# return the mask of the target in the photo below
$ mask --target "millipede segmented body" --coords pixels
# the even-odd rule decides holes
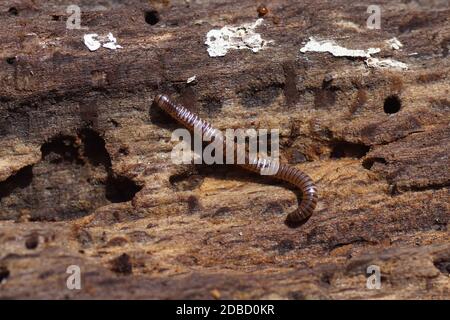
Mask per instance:
[[[245,164],[236,164],[247,170],[258,173],[264,168],[273,170],[273,177],[296,186],[302,191],[302,199],[297,209],[288,214],[286,221],[288,225],[294,226],[298,226],[307,221],[312,214],[317,204],[318,198],[317,188],[311,178],[306,174],[300,170],[285,164],[280,164],[264,157],[249,158],[246,155]],[[183,106],[172,101],[165,95],[161,94],[155,97],[154,102],[156,105],[170,115],[181,124],[189,130],[201,133],[204,137],[208,139],[219,136],[218,131],[209,123],[193,113]]]

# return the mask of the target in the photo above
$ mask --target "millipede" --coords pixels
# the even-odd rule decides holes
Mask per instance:
[[[313,181],[307,174],[300,170],[286,164],[281,164],[265,157],[258,156],[251,158],[246,156],[245,163],[236,165],[249,171],[259,173],[263,168],[272,170],[274,178],[287,182],[299,188],[302,193],[302,197],[297,209],[288,214],[286,220],[286,224],[290,226],[295,227],[302,225],[310,218],[314,211],[317,204],[318,198],[317,189]],[[154,99],[154,104],[163,110],[187,129],[193,132],[198,132],[208,139],[219,136],[218,131],[208,122],[202,119],[180,104],[175,103],[166,94],[159,94]]]

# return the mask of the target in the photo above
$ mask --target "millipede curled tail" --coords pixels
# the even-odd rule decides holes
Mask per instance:
[[[306,174],[300,170],[285,164],[278,164],[273,162],[267,158],[258,157],[254,159],[250,159],[246,158],[245,164],[239,164],[237,165],[250,171],[259,173],[262,168],[275,168],[273,177],[296,186],[302,191],[302,198],[297,209],[287,215],[286,224],[292,227],[296,227],[301,225],[307,221],[313,213],[317,204],[318,198],[317,188],[311,178]],[[163,110],[188,129],[192,131],[197,130],[205,136],[213,137],[218,130],[212,127],[212,125],[191,112],[182,105],[174,103],[167,95],[160,94],[155,97],[154,102],[157,106]]]

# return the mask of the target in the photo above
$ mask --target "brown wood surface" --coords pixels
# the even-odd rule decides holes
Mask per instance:
[[[450,117],[449,89],[450,10],[447,1],[376,1],[381,7],[381,30],[366,29],[367,8],[373,1],[267,1],[268,12],[257,32],[272,43],[256,54],[248,50],[233,50],[223,57],[209,57],[204,44],[206,33],[213,28],[255,22],[259,3],[254,1],[76,1],[5,1],[0,6],[0,298],[273,298],[277,299],[354,298],[421,298],[450,299],[449,183]],[[280,128],[282,160],[307,172],[318,184],[320,199],[316,212],[306,224],[293,230],[282,223],[286,214],[297,206],[297,194],[286,185],[230,166],[176,165],[170,162],[171,133],[178,125],[150,103],[156,94],[165,92],[222,129],[229,128]],[[409,70],[369,69],[361,59],[338,58],[326,53],[299,52],[310,36],[334,40],[343,46],[356,49],[381,48],[378,58],[392,58],[408,64]],[[82,41],[84,33],[106,34],[112,32],[123,49],[89,51]],[[77,3],[82,9],[81,24],[90,30],[66,30],[66,6]],[[80,265],[82,273],[82,291],[66,289],[67,266]],[[366,267],[378,264],[382,274],[381,290],[366,289]],[[401,50],[391,50],[384,41],[396,36],[404,45]],[[398,113],[386,113],[393,103],[401,104]],[[186,80],[195,74],[198,80],[187,85]],[[154,24],[146,23],[145,16],[159,20]]]

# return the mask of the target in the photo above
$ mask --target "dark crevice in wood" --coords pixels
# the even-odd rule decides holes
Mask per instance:
[[[17,58],[15,57],[8,57],[5,59],[8,64],[11,65],[15,65],[17,61]]]
[[[370,170],[373,166],[376,163],[387,164],[387,162],[384,158],[378,157],[370,157],[372,158],[367,158],[363,160],[362,165],[365,169]]]
[[[105,140],[95,131],[91,129],[85,128],[80,131],[80,135],[81,139],[84,144],[84,156],[95,166],[102,165],[108,169],[112,166],[110,154],[106,149],[105,144]]]
[[[343,158],[361,158],[365,156],[369,151],[370,147],[363,144],[354,143],[342,141],[338,141],[331,143],[332,150],[331,151],[330,158],[336,159]]]
[[[97,166],[102,165],[106,169],[108,174],[105,186],[105,195],[108,200],[113,203],[117,203],[131,201],[134,197],[136,193],[140,191],[143,188],[137,184],[130,178],[114,173],[112,169],[111,157],[105,146],[105,140],[95,131],[88,128],[80,130],[80,137],[84,144],[84,155],[92,165]]]
[[[10,7],[8,10],[9,15],[14,16],[18,16],[19,14],[19,10],[15,7]]]
[[[4,181],[0,182],[0,200],[5,197],[9,196],[15,189],[20,188],[24,189],[30,185],[32,181],[33,177],[33,167],[34,166],[30,165],[23,168],[18,171],[13,175],[9,177]]]
[[[105,141],[98,132],[90,128],[82,128],[75,136],[58,134],[41,145],[41,162],[35,165],[39,173],[35,178],[45,185],[45,192],[31,192],[33,177],[33,166],[24,167],[6,180],[0,183],[0,199],[9,196],[13,193],[19,200],[16,204],[17,208],[29,209],[34,208],[33,214],[29,219],[33,221],[52,221],[70,219],[90,214],[95,208],[105,205],[108,201],[112,203],[126,202],[132,200],[136,193],[143,188],[128,177],[115,173],[112,169],[112,163],[110,155],[105,146]],[[87,193],[78,192],[70,186],[74,183],[79,183],[78,188],[86,188],[91,191]],[[49,205],[50,199],[54,199],[49,215],[39,205]],[[65,182],[59,180],[64,172],[74,177]],[[83,206],[84,202],[89,202],[88,208]],[[18,188],[25,189],[17,192]],[[43,179],[43,174],[47,176]]]
[[[143,188],[137,184],[131,179],[127,177],[119,175],[113,173],[109,173],[106,183],[106,190],[105,188],[106,197],[109,201],[113,203],[117,203],[131,201],[134,197],[136,193],[140,191]]]
[[[10,276],[10,271],[6,266],[2,265],[0,265],[0,284]]]
[[[342,242],[338,242],[330,244],[328,248],[331,251],[338,248],[348,245],[363,244],[372,243],[372,242],[367,240],[367,239],[361,237],[357,237],[357,238],[347,241]]]
[[[445,257],[447,258],[442,257],[444,258],[440,258],[433,261],[434,266],[442,273],[448,276],[450,273],[450,257]]]
[[[82,165],[84,164],[84,160],[81,157],[78,144],[76,146],[76,138],[72,136],[64,135],[58,135],[43,144],[41,148],[42,159],[54,164],[57,164],[65,161]]]

